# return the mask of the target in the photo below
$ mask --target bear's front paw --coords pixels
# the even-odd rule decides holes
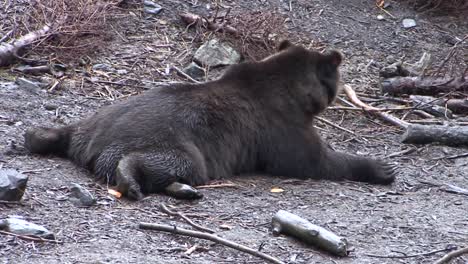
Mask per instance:
[[[395,179],[397,172],[397,165],[378,160],[364,159],[360,159],[354,161],[351,166],[352,170],[352,180],[364,182],[368,182],[374,184],[382,184],[387,185],[392,183]]]

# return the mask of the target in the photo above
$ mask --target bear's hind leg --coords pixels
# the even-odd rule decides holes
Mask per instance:
[[[143,198],[143,193],[147,193],[164,192],[169,195],[181,199],[195,199],[202,198],[202,194],[197,190],[187,184],[202,184],[206,182],[206,170],[203,168],[204,164],[198,164],[196,159],[191,159],[189,155],[183,151],[175,150],[169,151],[162,151],[147,153],[134,153],[127,155],[119,161],[115,175],[115,182],[117,186],[117,190],[123,193],[132,199],[138,200]]]

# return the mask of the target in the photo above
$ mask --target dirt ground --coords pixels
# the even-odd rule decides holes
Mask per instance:
[[[55,126],[76,120],[117,99],[140,92],[142,88],[182,78],[166,71],[167,64],[182,67],[188,63],[200,42],[191,42],[194,33],[186,30],[177,15],[181,10],[208,15],[207,1],[158,1],[164,8],[163,12],[150,18],[142,17],[141,8],[121,9],[115,25],[115,37],[100,55],[92,57],[89,65],[102,64],[110,65],[110,69],[93,70],[88,65],[61,80],[65,85],[53,91],[24,89],[10,83],[15,77],[22,76],[8,68],[0,69],[0,167],[17,169],[30,176],[22,206],[0,204],[0,219],[14,214],[46,227],[55,233],[61,244],[40,243],[22,240],[11,236],[0,235],[0,263],[264,263],[260,259],[220,245],[198,239],[157,232],[143,231],[136,228],[139,222],[165,223],[190,228],[182,221],[158,211],[163,202],[186,214],[197,223],[215,229],[218,235],[272,255],[288,263],[430,263],[444,255],[447,248],[468,246],[468,197],[443,191],[442,184],[447,183],[468,189],[468,157],[449,160],[442,157],[466,153],[467,149],[434,145],[412,146],[399,143],[402,131],[373,117],[357,111],[328,110],[321,116],[356,133],[351,134],[317,121],[316,125],[324,138],[335,149],[389,160],[398,164],[399,172],[396,183],[388,187],[349,182],[305,181],[256,175],[230,178],[235,187],[201,189],[205,198],[197,201],[181,201],[161,195],[152,195],[139,202],[112,198],[107,193],[106,186],[95,183],[88,172],[63,159],[27,155],[22,148],[22,135],[27,128],[39,125]],[[375,1],[352,0],[348,1],[292,1],[290,11],[288,1],[242,1],[221,1],[235,13],[257,10],[276,10],[289,18],[290,33],[302,34],[314,42],[341,50],[346,57],[342,71],[344,82],[351,84],[358,92],[378,95],[378,69],[404,56],[408,61],[416,61],[424,51],[429,52],[439,60],[444,57],[451,46],[450,37],[463,37],[468,31],[466,14],[452,15],[416,12],[402,3],[391,1],[393,19],[375,7]],[[334,257],[287,236],[273,237],[271,230],[271,218],[280,208],[299,215],[346,238],[351,246],[350,256],[345,258]],[[78,183],[88,188],[98,199],[98,205],[88,208],[80,208],[58,198],[67,193],[70,183]],[[405,29],[400,25],[403,18],[414,18],[418,24],[415,28]],[[386,157],[411,147],[417,148],[414,153]],[[183,252],[195,245],[198,249],[189,255]],[[468,263],[467,255],[452,263]],[[285,189],[282,193],[269,192],[274,187]],[[376,20],[379,14],[385,15],[385,20]],[[111,81],[120,85],[96,81]]]

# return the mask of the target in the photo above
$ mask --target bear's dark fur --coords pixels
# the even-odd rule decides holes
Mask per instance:
[[[37,128],[28,130],[25,135],[25,146],[30,152],[44,154],[51,153],[69,158],[81,166],[87,167],[99,178],[106,181],[131,198],[140,199],[142,194],[161,191],[174,182],[186,183],[193,186],[205,184],[210,180],[227,178],[233,175],[255,172],[288,177],[339,180],[344,179],[382,184],[392,183],[395,176],[393,167],[377,160],[333,151],[324,144],[312,125],[313,117],[321,113],[337,96],[339,76],[338,67],[343,59],[339,52],[318,53],[283,40],[277,53],[259,62],[247,62],[232,66],[220,79],[200,84],[176,84],[152,89],[139,95],[103,108],[93,116],[71,125],[60,128]]]

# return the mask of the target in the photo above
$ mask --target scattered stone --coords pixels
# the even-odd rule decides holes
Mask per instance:
[[[377,20],[383,20],[386,18],[382,15],[381,14],[377,15]]]
[[[201,67],[197,64],[195,62],[191,62],[188,66],[183,69],[183,72],[195,79],[197,79],[205,76],[205,69]]]
[[[96,203],[96,199],[94,197],[87,189],[80,185],[75,183],[74,182],[70,188],[70,201],[77,206],[81,206],[88,207],[93,205]]]
[[[203,66],[212,67],[235,64],[239,62],[241,58],[240,54],[231,47],[225,43],[221,43],[218,39],[212,39],[201,46],[195,53],[194,57],[194,61],[198,63]]]
[[[121,75],[127,74],[129,72],[125,69],[120,69],[116,71],[118,72],[117,73]]]
[[[0,169],[0,200],[9,201],[19,201],[22,197],[25,191],[28,179],[28,176],[22,174],[15,170],[11,169]]]
[[[406,18],[402,20],[402,24],[404,28],[411,28],[416,26],[417,25],[415,20],[414,19]]]
[[[57,105],[51,104],[46,104],[45,103],[44,108],[49,111],[53,111],[57,109],[58,107]]]
[[[41,86],[41,83],[34,81],[22,77],[18,77],[15,82],[19,87],[24,89],[34,94],[38,94]]]
[[[145,0],[144,3],[144,10],[146,13],[156,15],[161,12],[163,8],[158,4],[154,3],[153,1]]]
[[[111,66],[107,64],[101,63],[97,64],[96,64],[92,66],[92,70],[94,71],[96,70],[107,71],[111,71],[113,70],[112,66]]]
[[[33,236],[42,238],[47,239],[55,239],[55,235],[44,227],[18,218],[12,217],[8,217],[10,218],[0,220],[0,229],[8,232],[20,235]]]

